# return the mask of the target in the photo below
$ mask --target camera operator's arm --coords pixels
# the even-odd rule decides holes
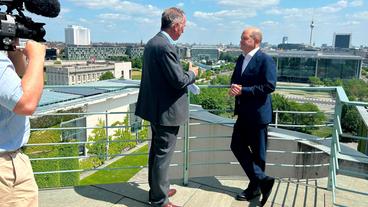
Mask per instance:
[[[22,55],[22,53],[14,53],[14,56],[10,55],[9,57],[15,66],[22,66],[22,61],[24,61],[23,53],[27,57],[28,63],[25,70],[21,68],[15,70],[19,71],[25,71],[21,82],[23,94],[13,110],[16,113],[22,115],[32,115],[36,109],[37,106],[42,94],[44,81],[44,76],[43,72],[45,53],[45,46],[39,43],[30,40],[27,43]]]

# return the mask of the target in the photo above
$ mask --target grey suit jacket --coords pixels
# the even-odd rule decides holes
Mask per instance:
[[[152,123],[167,126],[178,126],[185,122],[188,118],[188,109],[187,86],[195,81],[195,75],[192,71],[187,72],[183,71],[175,46],[171,44],[166,36],[160,32],[150,40],[145,47],[142,73],[142,77],[135,114],[140,117],[151,122]]]

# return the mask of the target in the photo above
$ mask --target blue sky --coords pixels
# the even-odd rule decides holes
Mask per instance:
[[[313,40],[318,47],[324,43],[331,45],[333,40],[333,33],[352,33],[352,42],[353,46],[368,45],[368,0],[180,0],[138,0],[134,1],[114,0],[60,0],[62,13],[56,18],[47,18],[31,15],[34,20],[45,22],[47,32],[46,39],[50,41],[64,41],[64,28],[68,25],[72,24],[84,26],[91,30],[91,41],[97,42],[146,42],[159,31],[161,14],[164,9],[173,6],[181,7],[186,13],[188,22],[184,33],[178,42],[185,43],[197,43],[208,44],[227,43],[239,44],[240,34],[245,27],[250,25],[260,27],[264,33],[264,41],[273,44],[281,43],[283,36],[288,36],[290,43],[309,43],[310,23],[313,17],[315,24]]]

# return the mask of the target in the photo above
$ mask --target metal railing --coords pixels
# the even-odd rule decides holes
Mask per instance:
[[[368,140],[368,137],[363,137],[348,135],[342,131],[341,122],[341,114],[343,105],[352,106],[368,106],[368,103],[357,102],[349,101],[342,87],[277,87],[277,90],[321,91],[336,94],[336,103],[333,118],[334,122],[330,123],[315,125],[294,125],[279,123],[278,118],[272,126],[285,128],[289,127],[298,128],[333,126],[333,130],[331,142],[330,157],[329,163],[323,163],[308,165],[304,165],[276,163],[267,163],[268,166],[291,167],[297,168],[320,167],[324,167],[329,166],[329,173],[328,186],[332,193],[332,198],[334,205],[336,202],[336,189],[368,195],[367,193],[359,192],[349,189],[345,189],[338,186],[337,174],[342,174],[354,177],[368,177],[367,173],[359,173],[344,169],[339,168],[339,157],[341,153],[341,149],[339,139],[341,136],[348,137],[352,139],[363,140]],[[109,136],[111,131],[118,129],[131,128],[133,125],[123,126],[112,126],[109,116],[119,114],[133,114],[129,112],[105,112],[83,113],[85,112],[72,113],[39,114],[41,116],[62,116],[71,115],[81,117],[95,116],[97,115],[103,117],[105,121],[103,126],[94,127],[88,126],[62,127],[60,128],[32,128],[32,132],[42,131],[85,130],[101,129],[105,130],[105,139],[98,141],[79,141],[51,143],[41,143],[27,144],[28,147],[70,145],[82,146],[105,143],[105,150],[106,154],[102,155],[107,159],[117,156],[134,156],[147,155],[147,153],[127,153],[109,154],[109,147],[111,143],[122,142],[146,142],[151,140],[147,137],[140,137],[136,136],[135,139],[127,140],[110,140]],[[209,151],[214,152],[230,152],[228,148],[209,149],[199,148],[195,149],[190,147],[191,140],[200,139],[221,139],[225,138],[230,140],[231,136],[227,135],[209,136],[198,136],[191,134],[191,127],[205,124],[210,125],[230,125],[234,123],[233,121],[227,121],[212,123],[194,123],[189,121],[183,125],[183,136],[180,136],[178,139],[183,141],[183,149],[175,151],[176,155],[182,153],[183,159],[183,163],[174,163],[170,165],[173,167],[182,167],[183,171],[182,175],[184,184],[188,184],[190,176],[190,168],[197,165],[220,165],[224,164],[237,165],[239,164],[233,161],[219,162],[191,162],[190,157],[192,153]],[[45,171],[34,172],[37,175],[59,173],[82,172],[104,170],[113,170],[137,168],[143,168],[147,166],[128,166],[119,168],[102,168],[80,169]],[[45,161],[82,159],[94,157],[100,157],[101,155],[86,154],[86,155],[54,157],[32,158],[31,161]],[[309,152],[290,151],[280,150],[268,150],[268,152],[275,153],[304,154],[320,154],[324,153],[323,151]],[[294,114],[298,113],[307,114],[313,114],[317,112],[276,111],[275,110],[276,117],[282,113],[287,113]],[[230,86],[213,86],[200,86],[200,88],[227,88]],[[142,127],[147,127],[150,125],[146,125]]]

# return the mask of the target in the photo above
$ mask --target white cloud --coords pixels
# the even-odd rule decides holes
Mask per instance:
[[[193,16],[199,18],[209,20],[222,20],[225,18],[236,18],[240,19],[244,18],[248,18],[256,16],[256,12],[255,11],[251,11],[237,10],[220,10],[222,11],[214,12],[204,12],[198,11],[194,12]]]
[[[254,8],[261,8],[278,5],[280,1],[281,0],[261,0],[263,1],[255,0],[218,0],[218,4],[228,6],[244,7],[249,8],[249,7]]]
[[[102,14],[98,15],[98,16],[100,19],[109,20],[126,20],[131,19],[131,16],[123,15],[125,14],[111,13],[106,13]]]
[[[345,26],[359,25],[361,23],[358,21],[349,21],[345,22],[339,23],[339,25],[344,26]]]
[[[184,3],[182,2],[179,3],[175,6],[182,8],[184,7]]]
[[[320,8],[316,10],[324,13],[334,13],[339,11],[343,9],[348,7],[348,1],[346,0],[341,0],[336,3],[327,5],[321,8]]]
[[[327,22],[331,23],[332,20],[336,20],[338,12],[342,11],[342,10],[347,8],[349,3],[347,0],[341,0],[335,3],[326,5],[319,8],[280,8],[276,7],[266,11],[265,13],[267,14],[274,15],[283,16],[284,19],[290,21],[310,21],[313,17],[313,19],[317,19],[321,22]]]
[[[157,22],[157,21],[151,18],[140,18],[142,17],[138,18],[135,20],[139,23],[146,24],[156,24]]]
[[[85,23],[89,22],[88,21],[87,19],[83,18],[79,18],[79,21]]]
[[[348,6],[355,7],[359,7],[364,5],[364,4],[363,0],[354,0],[348,4],[350,5]]]
[[[279,22],[269,20],[267,21],[260,22],[262,23],[259,25],[267,27],[272,26],[278,26],[279,24]]]
[[[365,12],[354,13],[356,14],[350,15],[349,14],[348,18],[352,18],[360,20],[368,20],[368,11],[363,11]]]
[[[118,11],[122,13],[146,15],[147,16],[157,16],[161,14],[161,9],[151,5],[145,5],[129,1],[111,0],[87,0],[89,1],[83,0],[71,0],[69,1],[73,2],[78,5],[81,6],[91,9],[109,9]]]
[[[197,24],[194,22],[187,20],[186,23],[186,27],[197,27]]]

